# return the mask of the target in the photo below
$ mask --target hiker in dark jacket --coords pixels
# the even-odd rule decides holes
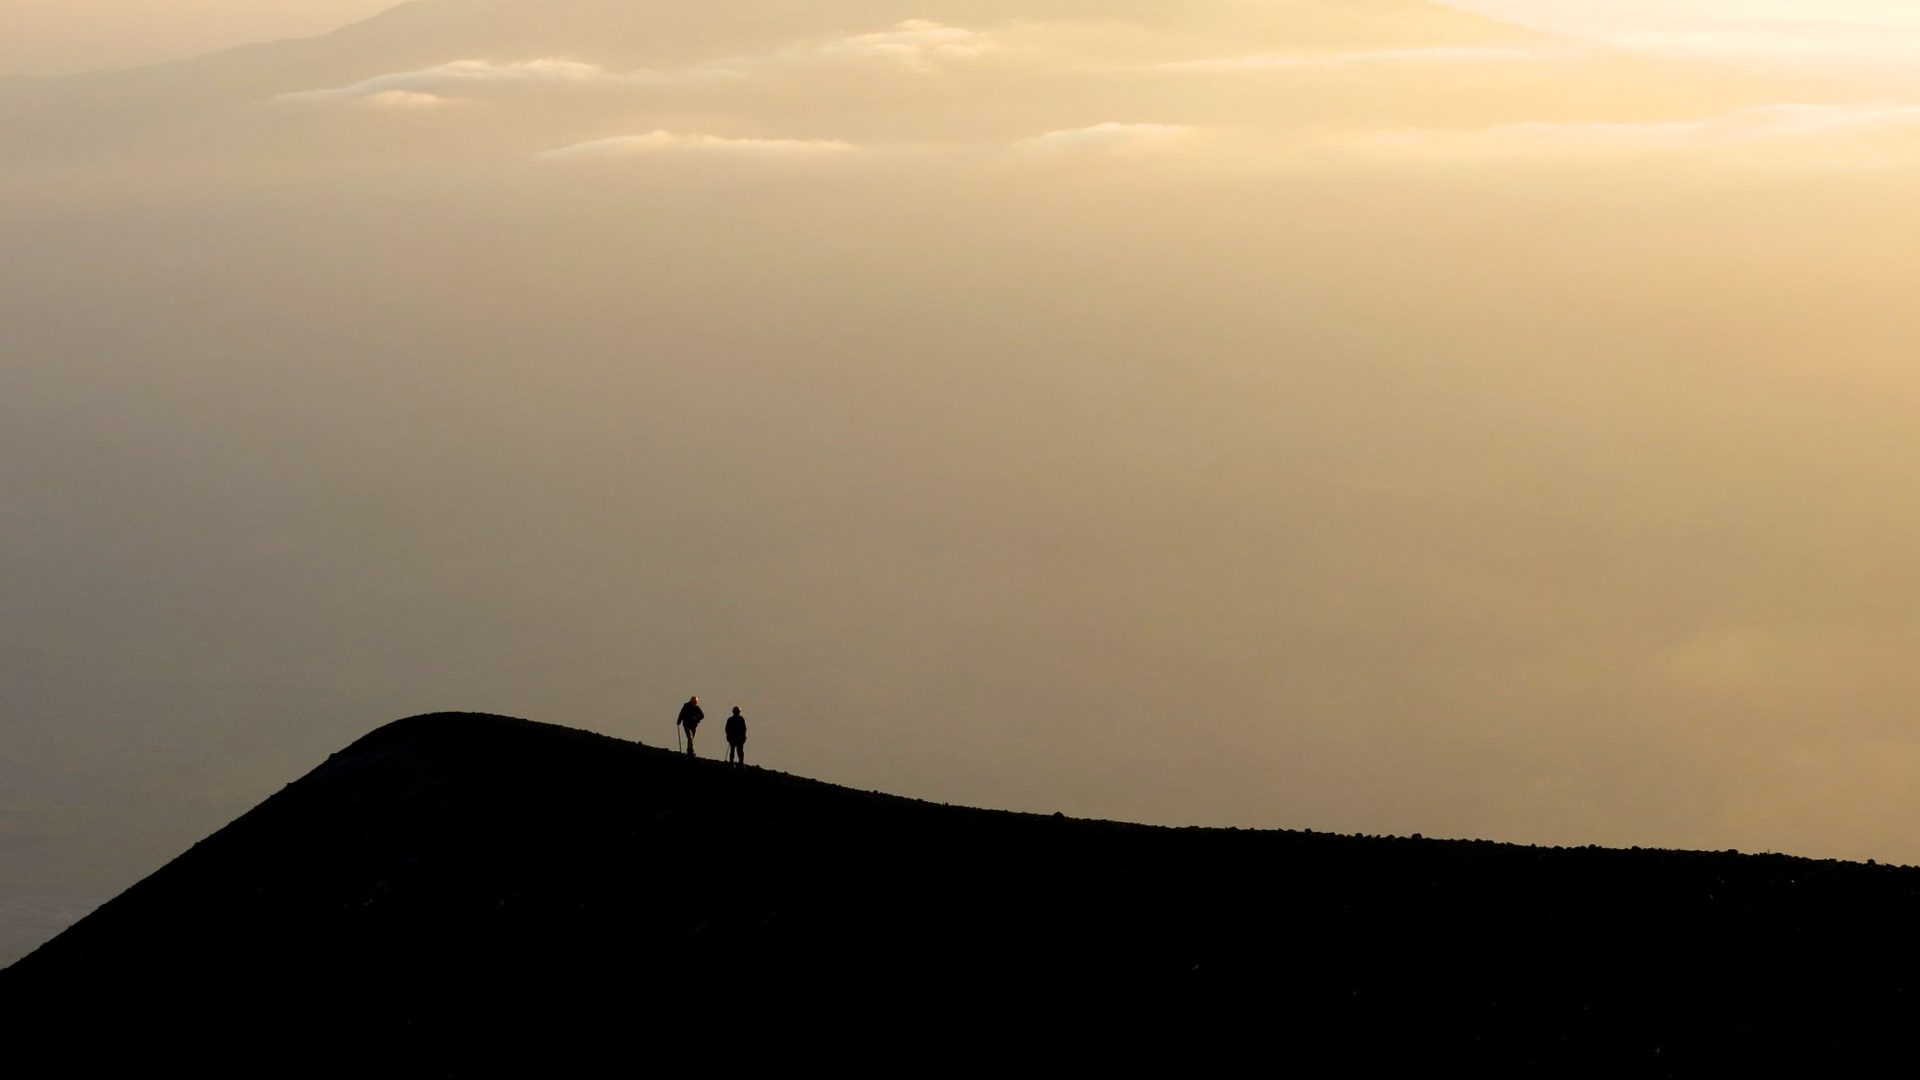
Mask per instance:
[[[694,738],[697,727],[704,718],[704,713],[698,703],[697,695],[691,697],[681,708],[676,721],[677,726],[684,730],[686,739],[685,750],[688,755],[694,755]]]
[[[746,723],[739,707],[735,706],[725,723],[725,735],[728,745],[728,763],[744,767],[744,748],[746,740]]]

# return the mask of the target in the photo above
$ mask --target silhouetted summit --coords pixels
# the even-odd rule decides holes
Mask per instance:
[[[902,1069],[1036,1044],[1084,1063],[1171,1052],[1196,1060],[1243,1051],[1276,1068],[1425,1059],[1456,1062],[1484,1073],[1708,1075],[1746,1064],[1820,1066],[1850,1075],[1905,1075],[1920,871],[1771,856],[1578,849],[1256,831],[1173,829],[939,806],[706,761],[573,730],[495,716],[439,713],[377,729],[0,975],[13,1052],[81,1074],[104,1064],[186,1064],[207,1072],[475,1075],[553,1064],[630,1072],[687,1059],[894,1060]]]

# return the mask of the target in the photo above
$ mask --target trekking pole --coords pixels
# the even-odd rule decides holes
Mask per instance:
[[[681,741],[682,736],[680,723],[676,720],[675,724],[676,736],[676,752],[684,752],[684,748]]]

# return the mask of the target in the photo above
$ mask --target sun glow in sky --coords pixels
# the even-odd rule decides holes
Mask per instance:
[[[1579,35],[1631,48],[1764,62],[1823,65],[1911,63],[1920,56],[1920,7],[1905,0],[1580,0],[1460,0],[1452,6],[1552,31]]]

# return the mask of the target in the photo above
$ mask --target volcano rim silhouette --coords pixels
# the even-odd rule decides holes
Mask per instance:
[[[852,1027],[869,1053],[891,1046],[983,1048],[1000,1040],[1119,1059],[1158,1044],[1192,1060],[1286,1044],[1292,1061],[1449,1060],[1497,1072],[1685,1074],[1798,1061],[1873,1075],[1910,1075],[1900,1031],[1911,1001],[1902,959],[1920,940],[1920,870],[1774,855],[1576,848],[1236,829],[1173,828],[941,805],[702,759],[583,731],[488,714],[437,712],[380,726],[0,974],[0,1008],[20,1022],[16,1050],[94,1063],[122,1056],[239,1067],[242,1046],[302,1047],[308,1065],[384,1062],[407,1074],[470,1075],[565,1050],[605,1064],[622,1060],[637,1022],[794,1048]]]

